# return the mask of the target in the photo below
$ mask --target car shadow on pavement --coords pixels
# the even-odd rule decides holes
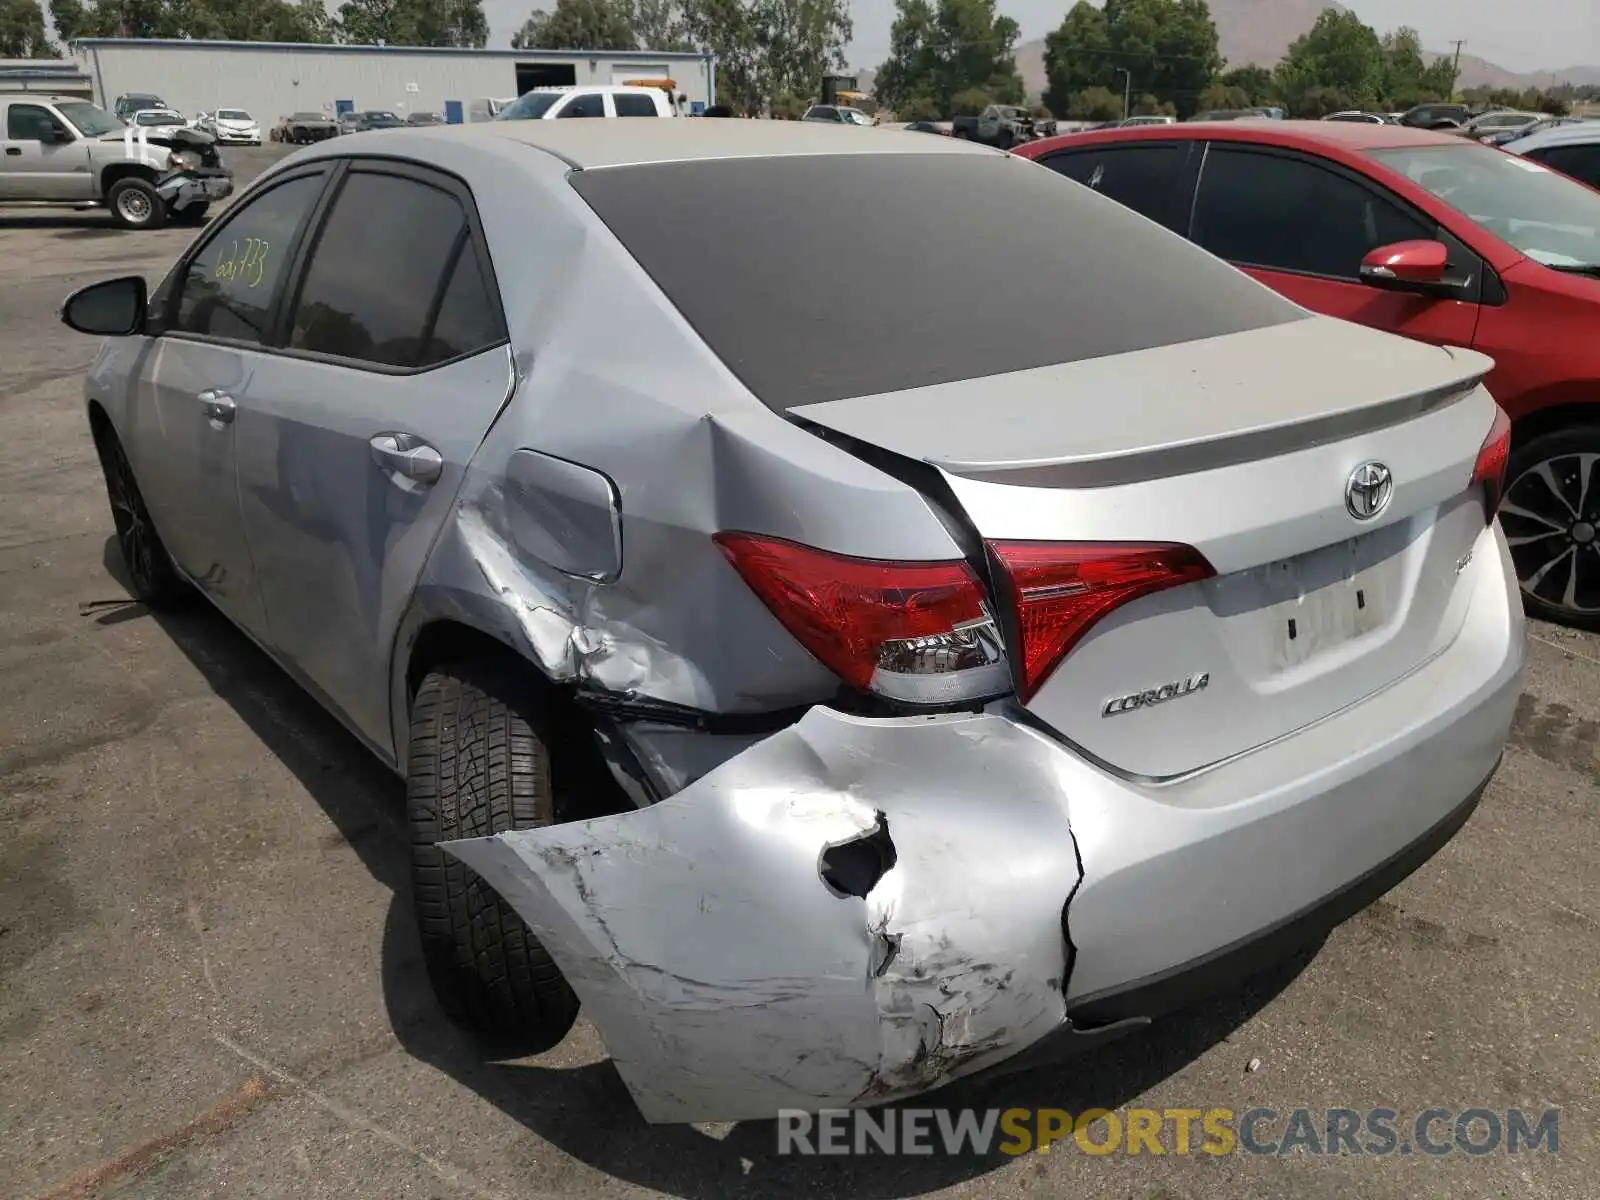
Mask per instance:
[[[563,1154],[620,1180],[691,1200],[713,1200],[758,1194],[838,1193],[866,1200],[908,1197],[969,1180],[1015,1161],[994,1146],[988,1154],[908,1156],[797,1156],[779,1154],[776,1120],[743,1122],[728,1127],[650,1126],[643,1120],[610,1060],[568,1068],[488,1058],[477,1041],[448,1023],[433,1000],[415,931],[409,893],[409,853],[402,784],[270,659],[201,600],[188,610],[152,616],[212,687],[306,788],[370,872],[392,895],[382,936],[382,990],[393,1032],[403,1050],[474,1092]],[[1147,1030],[1056,1064],[979,1082],[959,1082],[901,1107],[979,1108],[1050,1107],[1078,1113],[1091,1108],[1119,1109],[1220,1043],[1287,987],[1317,953],[1314,945],[1226,995],[1163,1021]],[[126,584],[114,538],[104,549],[107,571]],[[127,617],[110,607],[96,620],[108,624]],[[1185,1097],[1194,1108],[1208,1097]]]
[[[61,236],[68,237],[115,236],[130,232],[116,225],[108,211],[100,208],[84,210],[61,208],[36,211],[6,212],[0,215],[0,233],[12,230],[31,229],[57,229],[65,231]]]

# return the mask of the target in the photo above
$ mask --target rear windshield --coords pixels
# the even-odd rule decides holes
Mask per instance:
[[[847,397],[890,392],[1111,355],[1286,323],[1309,315],[1230,266],[1120,205],[1038,164],[1004,155],[861,155],[708,160],[573,172],[571,183],[722,360],[770,407],[780,410]]]

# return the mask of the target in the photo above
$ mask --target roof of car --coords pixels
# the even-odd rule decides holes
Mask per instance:
[[[900,131],[862,126],[764,120],[685,118],[668,121],[605,120],[595,121],[500,120],[455,126],[420,127],[409,135],[417,137],[506,139],[541,148],[582,169],[696,160],[814,155],[882,154],[997,154],[1002,153],[962,139],[903,138]]]
[[[1520,154],[1530,150],[1558,144],[1600,142],[1600,118],[1551,127],[1504,144],[1501,148],[1512,153]]]
[[[1424,145],[1456,144],[1461,137],[1448,131],[1427,131],[1396,125],[1355,122],[1262,119],[1207,122],[1189,122],[1177,125],[1132,127],[1066,135],[1028,144],[1019,150],[1026,157],[1065,146],[1136,139],[1158,141],[1185,138],[1249,141],[1314,151],[1331,147],[1351,152]]]

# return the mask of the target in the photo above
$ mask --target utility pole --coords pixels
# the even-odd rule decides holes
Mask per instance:
[[[1453,62],[1452,86],[1451,99],[1453,99],[1456,88],[1456,83],[1459,78],[1459,62],[1464,41],[1459,39],[1454,41],[1455,52]]]
[[[1114,68],[1117,72],[1123,75],[1125,80],[1123,115],[1123,121],[1127,120],[1131,114],[1131,71],[1123,68]]]

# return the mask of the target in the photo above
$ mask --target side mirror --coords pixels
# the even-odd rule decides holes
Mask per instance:
[[[143,331],[148,309],[147,284],[142,276],[126,276],[86,286],[69,296],[59,313],[63,323],[77,332],[106,337],[127,336]]]
[[[1457,288],[1444,280],[1448,265],[1448,249],[1443,243],[1433,240],[1411,240],[1379,247],[1368,253],[1362,261],[1359,272],[1362,282],[1378,289],[1439,296],[1453,295]]]

